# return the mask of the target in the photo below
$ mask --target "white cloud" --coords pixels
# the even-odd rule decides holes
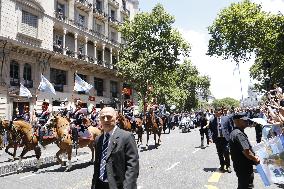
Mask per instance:
[[[209,38],[208,34],[195,31],[191,30],[187,30],[179,29],[185,39],[191,44],[192,50],[190,54],[190,58],[193,64],[197,66],[201,74],[208,75],[211,79],[211,87],[210,89],[213,95],[217,98],[232,97],[236,99],[241,99],[242,95],[247,96],[247,89],[250,82],[249,73],[249,69],[253,61],[248,62],[240,65],[240,71],[241,75],[242,85],[240,83],[240,77],[238,71],[234,71],[236,67],[236,63],[229,60],[223,60],[220,58],[207,56],[206,54],[208,46],[208,42]],[[241,93],[241,88],[242,86],[243,93]]]
[[[263,10],[268,12],[275,13],[275,14],[280,13],[278,12],[284,13],[284,1],[282,0],[253,0],[253,2],[257,3],[262,5]]]

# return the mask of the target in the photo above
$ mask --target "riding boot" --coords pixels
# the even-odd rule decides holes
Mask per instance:
[[[72,130],[72,136],[74,147],[75,148],[77,148],[78,142],[78,132],[76,127],[73,127]]]
[[[204,138],[202,136],[201,141],[201,148],[205,147],[204,146]]]

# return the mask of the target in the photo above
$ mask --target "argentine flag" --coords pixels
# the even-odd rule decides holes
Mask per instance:
[[[31,92],[23,85],[20,83],[20,89],[19,96],[21,96],[31,98],[32,96]]]
[[[75,75],[75,80],[74,91],[83,91],[88,92],[93,86],[90,84],[89,84],[83,80],[76,74]]]
[[[53,93],[55,96],[56,94],[56,93],[53,85],[41,74],[41,81],[39,87],[38,86],[39,91]]]

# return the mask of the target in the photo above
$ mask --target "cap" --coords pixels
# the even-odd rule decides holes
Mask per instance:
[[[49,105],[49,102],[45,101],[43,101],[42,105]]]
[[[238,113],[233,116],[234,121],[236,119],[249,120],[251,119],[247,116],[247,113]]]

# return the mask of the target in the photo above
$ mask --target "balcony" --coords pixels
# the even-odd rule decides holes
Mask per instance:
[[[20,82],[18,78],[10,78],[10,85],[13,86],[20,86]]]
[[[102,33],[98,31],[97,31],[90,29],[92,30],[89,30],[90,33],[100,39],[105,40],[108,38]]]
[[[24,80],[24,84],[23,85],[28,88],[33,88],[33,80]]]
[[[114,8],[118,9],[119,7],[119,3],[115,0],[108,0],[109,4],[113,6]]]
[[[122,8],[121,13],[127,16],[128,18],[130,15],[130,11],[128,9],[124,8]]]
[[[109,23],[109,25],[116,28],[116,26],[117,28],[120,23],[120,22],[113,17],[109,17],[108,19]]]
[[[87,60],[87,58],[88,56],[83,54],[79,52],[78,53],[78,59],[83,60]]]
[[[62,49],[61,45],[57,44],[54,44],[53,47],[53,51],[58,53],[63,54],[63,47]]]
[[[95,8],[93,11],[93,13],[94,17],[98,19],[99,20],[106,21],[107,20],[107,16],[108,16],[105,12],[101,11],[103,10],[99,8]]]
[[[70,20],[70,23],[75,26],[81,30],[88,32],[86,31],[88,31],[88,27],[85,23],[85,22],[74,20]]]
[[[91,63],[95,63],[96,62],[96,58],[95,58],[91,56],[86,56],[88,57],[88,61]]]
[[[103,65],[103,60],[98,60],[98,64],[101,65]]]
[[[64,91],[64,85],[62,84],[54,84],[54,87],[55,91],[62,92]]]
[[[120,43],[115,39],[110,39],[110,41],[113,45],[118,46],[120,46]]]
[[[86,0],[76,0],[75,2],[75,6],[79,9],[86,12],[90,12],[92,10],[93,6],[94,5]]]

